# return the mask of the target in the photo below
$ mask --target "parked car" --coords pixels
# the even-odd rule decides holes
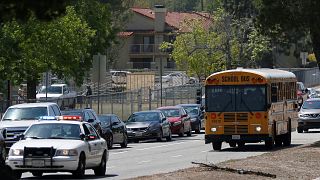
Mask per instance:
[[[41,176],[47,172],[70,172],[77,178],[82,178],[85,174],[85,169],[93,169],[96,176],[104,176],[106,171],[106,164],[108,160],[109,154],[105,140],[99,136],[95,129],[90,123],[79,121],[77,117],[72,119],[67,121],[63,120],[59,121],[55,120],[44,120],[33,124],[28,128],[24,134],[20,136],[21,140],[14,144],[10,149],[6,163],[11,169],[16,178],[19,179],[23,172],[30,172],[35,176]]]
[[[75,91],[71,91],[71,90],[67,84],[53,84],[47,88],[45,87],[47,86],[42,86],[40,90],[38,92],[36,96],[37,100],[41,102],[47,101],[56,102],[59,106],[61,109],[65,109],[65,107],[71,108],[75,108],[76,102],[77,94]]]
[[[191,136],[192,132],[191,123],[191,119],[190,117],[184,109],[183,107],[173,106],[165,106],[167,107],[162,107],[158,108],[168,119],[171,124],[171,130],[172,134],[177,134],[181,137],[184,136],[185,132],[188,136]]]
[[[85,108],[83,109],[75,109],[64,111],[62,111],[62,115],[77,115],[81,116],[81,117],[83,121],[91,123],[95,128],[100,135],[104,138],[106,138],[106,136],[107,135],[103,134],[101,126],[101,120],[100,122],[99,118],[94,110],[89,108]]]
[[[5,137],[5,141],[7,150],[7,152],[12,145],[13,144],[19,140],[18,135],[22,134],[30,125],[36,122],[43,116],[60,116],[61,112],[58,105],[55,103],[49,102],[45,102],[43,103],[27,103],[14,105],[9,107],[4,114],[1,120],[0,125],[0,129],[2,130]]]
[[[110,150],[113,146],[113,144],[120,144],[122,148],[128,147],[127,146],[127,141],[128,143],[127,136],[127,131],[125,123],[116,115],[114,114],[100,114],[98,115],[100,122],[101,120],[101,125],[103,133],[107,135],[106,142],[107,140],[108,147]]]
[[[128,74],[132,73],[128,71],[117,71],[114,70],[110,71],[112,79],[112,82],[115,84],[126,84],[127,80],[127,74]]]
[[[298,127],[297,129],[298,133],[306,132],[310,129],[315,129],[320,128],[320,98],[311,98],[313,99],[308,99],[305,101],[301,107],[299,112]]]
[[[196,131],[195,132],[195,133],[199,133],[203,126],[202,126],[204,119],[204,114],[203,112],[200,104],[180,104],[177,106],[180,106],[184,108],[190,117],[191,119],[191,124],[192,130]]]
[[[167,83],[173,85],[183,85],[189,83],[190,79],[186,73],[182,72],[176,72],[163,76],[162,77],[162,83]]]
[[[308,92],[307,95],[308,93],[307,98],[318,98],[319,97],[319,93],[315,90],[317,89],[311,88],[307,88]]]
[[[135,112],[131,114],[126,123],[126,126],[128,134],[128,138],[130,141],[139,142],[139,140],[151,139],[155,138],[158,141],[162,141],[164,137],[165,137],[167,141],[171,141],[172,137],[171,133],[170,124],[166,117],[161,111],[157,110],[151,110],[149,111],[145,111]]]
[[[303,83],[304,82],[297,82],[297,98],[299,106],[301,106],[306,99],[308,98],[308,89],[306,88],[305,87]]]

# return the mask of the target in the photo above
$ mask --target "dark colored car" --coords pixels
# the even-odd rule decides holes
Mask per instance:
[[[298,127],[297,129],[298,133],[302,133],[303,131],[307,132],[309,129],[313,129],[320,128],[320,98],[313,98],[311,99],[307,99],[303,104],[301,107],[299,112]]]
[[[190,116],[187,113],[184,109],[183,107],[177,106],[165,106],[167,107],[162,107],[158,108],[168,119],[171,125],[171,130],[172,134],[177,134],[181,137],[184,136],[185,132],[188,136],[191,136],[192,133]]]
[[[101,123],[102,130],[107,136],[106,140],[108,145],[108,147],[110,150],[113,146],[113,144],[121,144],[119,145],[123,148],[127,147],[127,131],[125,123],[116,115],[114,114],[99,114],[98,116]]]
[[[84,121],[87,122],[91,123],[100,135],[105,138],[105,135],[102,133],[101,122],[98,117],[96,113],[93,109],[86,108],[84,109],[74,109],[60,112],[63,114],[61,115],[76,115],[81,116]]]
[[[135,112],[129,117],[127,122],[126,123],[127,130],[128,134],[128,138],[130,141],[139,142],[139,140],[151,139],[155,138],[158,141],[162,141],[164,137],[165,137],[167,141],[171,141],[172,137],[171,135],[170,124],[166,117],[161,111],[157,110],[153,110],[149,111],[145,111]]]
[[[200,104],[180,104],[176,106],[180,106],[184,108],[190,117],[191,119],[191,126],[193,131],[194,129],[195,133],[200,133],[200,131],[203,127],[202,126],[202,122],[204,119],[204,114],[203,112]]]

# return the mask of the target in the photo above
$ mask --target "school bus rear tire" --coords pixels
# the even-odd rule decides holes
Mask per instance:
[[[218,151],[221,150],[222,144],[222,142],[218,141],[214,141],[216,142],[212,142],[212,145],[213,149]]]

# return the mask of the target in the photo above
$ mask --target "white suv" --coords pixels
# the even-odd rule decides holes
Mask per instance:
[[[7,150],[16,142],[19,140],[18,136],[24,132],[30,125],[38,121],[41,116],[61,116],[61,112],[58,105],[55,103],[50,102],[47,102],[43,103],[27,103],[14,105],[9,107],[4,114],[0,122],[0,129],[4,132],[5,142]]]

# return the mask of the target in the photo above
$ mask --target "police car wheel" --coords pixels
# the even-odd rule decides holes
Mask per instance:
[[[82,178],[85,174],[85,168],[86,164],[85,155],[82,153],[81,152],[79,159],[78,167],[77,170],[76,170],[72,173],[74,177],[75,176],[77,178]]]
[[[22,175],[22,172],[14,170],[13,171],[12,173],[13,175],[16,179],[20,179]]]
[[[36,177],[41,177],[43,174],[43,172],[32,172],[32,175]]]
[[[104,153],[101,160],[100,165],[96,168],[94,170],[95,175],[98,176],[104,176],[106,172],[106,152],[104,152]]]

